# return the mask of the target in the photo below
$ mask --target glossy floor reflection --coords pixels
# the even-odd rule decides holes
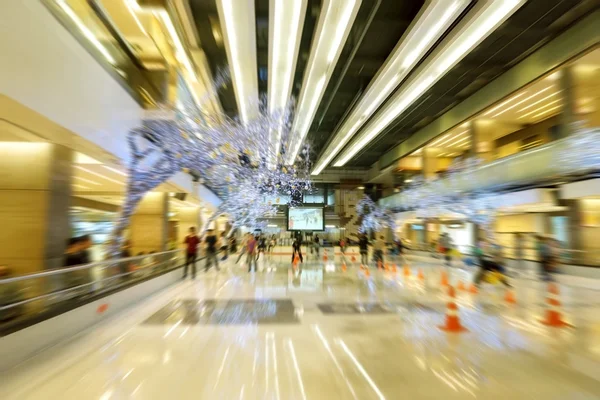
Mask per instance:
[[[262,264],[262,273],[248,274],[243,267],[230,264],[220,273],[212,271],[181,283],[74,340],[43,353],[10,373],[2,382],[1,399],[402,399],[600,399],[600,334],[599,295],[593,284],[560,286],[565,316],[575,329],[551,329],[539,323],[545,312],[545,285],[527,277],[513,280],[518,304],[510,306],[503,301],[504,287],[485,285],[477,295],[459,291],[457,300],[463,325],[470,331],[459,335],[448,334],[438,329],[445,317],[447,295],[440,287],[440,264],[411,257],[411,275],[371,270],[370,278],[352,264],[343,273],[338,261],[325,264],[319,262],[307,263],[300,273],[275,262]],[[467,282],[472,272],[456,269],[449,271],[450,283]],[[416,278],[418,268],[424,270],[425,280]]]

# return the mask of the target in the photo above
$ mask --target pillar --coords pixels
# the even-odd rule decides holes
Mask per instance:
[[[568,137],[573,131],[573,123],[577,121],[576,110],[575,87],[574,88],[575,83],[572,66],[565,66],[560,72],[559,84],[562,91],[561,93],[562,99],[562,107],[559,119],[560,123],[560,127],[558,133],[560,138]]]
[[[7,266],[14,275],[34,272],[46,269],[63,267],[63,257],[67,241],[70,236],[69,214],[73,158],[73,151],[65,146],[48,143],[15,142],[2,142],[0,146],[0,223],[2,227],[0,231],[0,265]]]
[[[183,242],[188,233],[190,228],[192,227],[196,228],[196,231],[199,232],[202,226],[201,221],[200,207],[182,207],[177,210],[177,214],[175,218],[177,221],[177,247],[179,248],[183,246]]]
[[[474,120],[470,120],[468,124],[469,133],[471,145],[469,152],[469,156],[472,157],[477,157],[478,155],[479,143],[479,137],[477,133],[477,128],[476,121]]]
[[[426,147],[422,149],[422,156],[421,154],[422,159],[421,163],[422,167],[422,173],[424,178],[429,179],[434,178],[436,174],[436,160],[431,150]]]
[[[131,242],[133,254],[166,251],[168,242],[169,198],[168,193],[158,192],[151,192],[146,194],[140,203],[131,219],[129,230],[129,238]]]

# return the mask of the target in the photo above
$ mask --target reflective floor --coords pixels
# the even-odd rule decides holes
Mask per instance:
[[[343,272],[339,262],[308,261],[300,272],[280,263],[261,263],[261,272],[249,274],[242,265],[227,264],[220,273],[212,270],[172,287],[75,339],[44,352],[2,378],[0,395],[2,399],[431,399],[600,399],[600,283],[561,277],[561,311],[574,328],[550,328],[540,323],[545,313],[546,285],[536,281],[533,273],[511,280],[515,287],[517,305],[506,304],[504,286],[484,284],[477,295],[459,290],[457,300],[461,322],[469,331],[450,335],[437,327],[444,324],[448,293],[440,287],[442,268],[439,261],[410,256],[410,277],[399,267],[397,273],[372,270],[369,277],[351,262]],[[472,271],[455,268],[448,271],[451,284],[469,283]],[[416,276],[419,270],[423,271],[423,281]]]

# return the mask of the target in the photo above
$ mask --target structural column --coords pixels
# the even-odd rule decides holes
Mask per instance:
[[[434,156],[428,148],[424,147],[422,150],[422,158],[421,162],[423,177],[426,179],[431,179],[435,177],[436,173],[436,160]]]
[[[63,146],[50,143],[14,142],[0,143],[0,223],[2,227],[0,231],[0,264],[8,267],[13,274],[21,274],[62,267],[66,243],[70,235],[69,214],[73,158],[72,150]]]
[[[169,197],[167,192],[151,192],[146,194],[140,203],[131,219],[129,230],[129,237],[133,251],[133,254],[165,251],[167,249],[168,235],[168,229]]]
[[[561,90],[562,106],[560,117],[560,121],[559,138],[564,138],[570,135],[573,131],[573,123],[577,121],[576,110],[576,104],[573,71],[571,66],[565,66],[560,72],[560,77],[559,82]]]

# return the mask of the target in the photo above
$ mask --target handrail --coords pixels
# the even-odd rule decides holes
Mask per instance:
[[[74,266],[72,267],[58,268],[40,272],[16,276],[16,277],[0,279],[0,284],[16,282],[30,279],[34,279],[77,271],[88,269],[106,264],[112,264],[124,262],[129,262],[142,259],[149,257],[154,257],[183,251],[180,249],[173,250],[144,255],[113,259]]]

